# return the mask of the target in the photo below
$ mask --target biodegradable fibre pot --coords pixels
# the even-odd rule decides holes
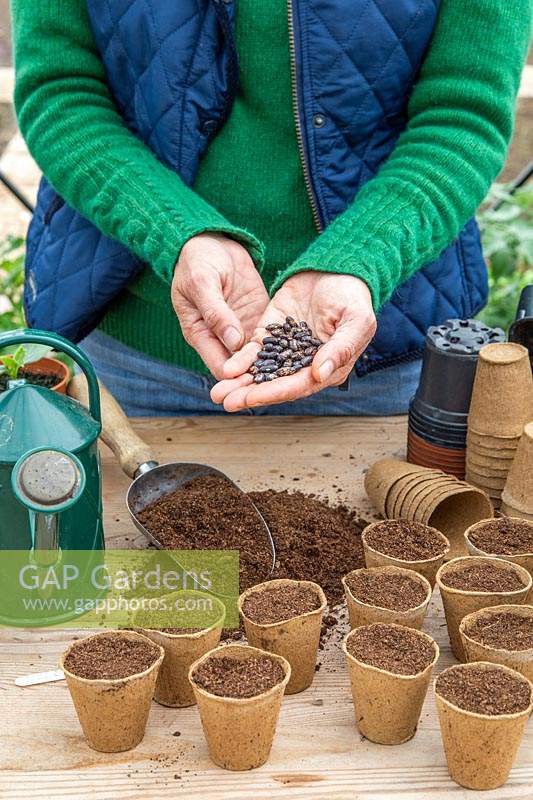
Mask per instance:
[[[478,434],[469,428],[466,439],[467,445],[467,450],[471,448],[481,454],[491,455],[494,457],[513,458],[521,435],[508,437],[502,436],[501,437]]]
[[[199,630],[193,629],[177,633],[161,630],[141,628],[140,632],[163,649],[165,654],[158,676],[155,689],[154,698],[159,704],[169,707],[187,707],[195,704],[195,696],[188,677],[190,666],[203,655],[217,647],[219,643],[225,616],[225,607],[217,597],[209,596],[212,608],[213,623]],[[176,592],[172,597],[182,596],[186,599],[196,595],[206,598],[205,593],[191,591]]]
[[[385,508],[387,497],[395,483],[405,476],[415,473],[425,473],[424,468],[396,459],[381,459],[370,466],[365,475],[364,482],[365,490],[367,494],[381,514],[385,515]]]
[[[143,739],[159,670],[164,658],[164,649],[159,647],[160,655],[149,668],[142,672],[121,679],[86,679],[69,672],[65,667],[65,660],[69,653],[82,642],[109,636],[119,636],[125,639],[135,639],[147,641],[146,637],[134,631],[104,631],[75,642],[62,654],[59,666],[63,670],[75,709],[84,735],[89,746],[95,750],[110,753],[127,751],[137,746]]]
[[[450,541],[450,550],[449,557],[454,558],[467,553],[463,533],[470,525],[479,520],[492,517],[494,513],[490,499],[486,493],[463,482],[458,482],[459,486],[430,499],[424,510],[424,514],[420,517],[420,521],[440,531]]]
[[[518,750],[527,721],[532,709],[532,703],[526,710],[513,714],[490,716],[464,710],[441,697],[435,687],[435,696],[440,728],[450,777],[459,785],[470,789],[487,790],[496,788],[504,784],[508,777]],[[477,662],[471,666],[494,669],[494,664],[483,662]],[[523,680],[523,676],[511,669],[501,666],[500,668]],[[459,665],[454,665],[445,671],[464,668]]]
[[[505,560],[486,557],[467,556],[456,558],[444,564],[437,573],[436,579],[442,598],[450,643],[453,654],[460,661],[465,661],[466,656],[463,647],[459,630],[460,623],[466,615],[484,608],[507,604],[521,604],[525,603],[532,584],[532,579],[528,572],[521,566]],[[446,576],[467,566],[483,563],[495,563],[499,566],[516,573],[524,584],[523,588],[510,591],[489,592],[455,588],[445,585]]]
[[[384,509],[386,518],[399,518],[399,511],[403,505],[403,501],[410,489],[424,481],[428,481],[443,474],[440,470],[432,470],[431,474],[423,473],[421,477],[420,472],[411,473],[401,478],[394,483],[387,496]]]
[[[533,381],[528,351],[523,346],[513,343],[488,344],[480,350],[468,421],[469,431],[499,437],[503,436],[514,437],[520,435],[525,423],[533,418]]]
[[[513,554],[499,553],[490,553],[479,548],[471,540],[471,535],[488,523],[493,523],[496,527],[500,524],[497,518],[492,520],[483,520],[469,527],[465,532],[465,539],[467,548],[470,555],[497,558],[518,564],[528,571],[533,578],[533,552],[526,552]],[[522,525],[525,523],[531,526],[533,532],[533,522],[530,523],[526,520],[515,518]],[[511,518],[507,517],[505,521]]]
[[[533,521],[533,514],[527,514],[526,512],[522,512],[516,509],[504,502],[502,502],[501,507],[501,513],[506,516],[519,518],[531,521]]]
[[[533,514],[533,421],[525,425],[513,462],[510,468],[502,495],[502,499],[506,504],[527,514]]]
[[[189,676],[196,697],[202,725],[210,756],[213,762],[224,769],[235,771],[249,770],[260,766],[266,762],[270,753],[285,689],[290,677],[291,668],[287,660],[280,656],[246,645],[224,645],[204,655],[191,666]],[[194,679],[195,670],[205,661],[210,658],[224,658],[229,657],[244,661],[253,656],[267,656],[281,665],[285,676],[282,681],[267,691],[249,698],[235,698],[218,696],[198,686]]]
[[[500,493],[505,486],[506,476],[504,475],[497,476],[492,474],[486,475],[478,472],[472,468],[467,467],[466,472],[466,481],[483,489],[493,489]]]
[[[406,497],[402,509],[402,516],[407,519],[419,521],[418,512],[428,498],[432,497],[442,491],[450,490],[457,487],[457,481],[453,476],[448,475],[429,481],[426,485],[419,490],[415,489]]]
[[[481,661],[499,664],[513,669],[520,673],[529,680],[533,682],[533,648],[518,650],[498,648],[494,646],[480,642],[470,636],[469,631],[478,620],[493,617],[504,612],[508,612],[529,619],[533,622],[533,605],[500,605],[468,614],[462,621],[459,628],[462,642],[467,662]]]
[[[431,644],[435,653],[433,661],[422,671],[413,675],[397,674],[362,662],[348,651],[348,641],[358,632],[354,630],[347,634],[342,644],[349,674],[357,727],[365,738],[375,743],[387,745],[398,745],[410,740],[415,734],[430,681],[432,670],[439,657],[439,648],[435,641],[428,635],[420,631],[412,631]]]
[[[313,582],[284,579],[277,579],[258,584],[242,593],[239,599],[239,610],[244,622],[246,637],[251,646],[282,656],[289,662],[291,669],[291,676],[285,690],[285,694],[294,694],[302,691],[310,686],[314,678],[323,616],[328,602],[321,587]],[[243,607],[246,600],[250,595],[260,592],[266,592],[283,586],[307,588],[315,592],[319,605],[317,609],[274,623],[258,623],[253,621],[245,614]]]
[[[381,566],[353,570],[342,578],[351,629],[375,623],[395,624],[420,630],[423,624],[432,592],[432,586],[426,578],[410,569],[394,566]],[[350,577],[358,573],[375,573],[387,575],[403,575],[419,583],[425,590],[426,596],[423,602],[417,606],[405,611],[394,610],[368,604],[356,598],[352,592],[348,584]]]
[[[474,447],[469,449],[466,455],[466,464],[469,464],[483,474],[482,470],[486,468],[495,472],[507,474],[514,458],[514,449],[512,455],[508,457],[504,457],[499,454],[493,455],[487,455]]]
[[[448,553],[450,548],[449,540],[437,529],[426,526],[443,544],[442,554],[429,558],[417,560],[408,560],[397,558],[377,550],[368,543],[369,533],[378,528],[387,529],[387,521],[379,521],[371,524],[364,529],[362,536],[362,541],[366,567],[394,566],[414,571],[428,580],[432,589],[435,584],[436,574]]]

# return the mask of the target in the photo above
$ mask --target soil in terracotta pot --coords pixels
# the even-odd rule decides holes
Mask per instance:
[[[489,592],[505,592],[514,591],[524,588],[524,584],[521,578],[517,573],[494,564],[483,563],[479,564],[466,565],[444,574],[441,579],[443,584],[448,587],[461,590]]]
[[[301,586],[280,586],[252,593],[246,599],[243,604],[243,611],[249,619],[258,624],[268,624],[280,622],[315,610],[320,607],[320,602],[315,591],[309,587]]]
[[[237,491],[221,478],[196,478],[178,491],[164,496],[143,510],[138,516],[147,529],[168,549],[240,549],[240,587],[242,591],[270,577],[315,581],[323,588],[331,605],[341,602],[343,595],[341,577],[349,571],[365,566],[360,535],[366,524],[357,513],[342,506],[332,506],[314,496],[296,492],[265,490],[248,494],[266,520],[276,544],[277,560],[273,576],[269,576],[271,554],[256,518]]]
[[[399,611],[407,611],[420,605],[426,600],[427,594],[423,584],[405,575],[382,573],[361,572],[350,576],[346,582],[354,597],[358,600],[372,606]]]
[[[533,527],[522,521],[503,517],[496,520],[490,521],[474,530],[469,536],[470,541],[479,549],[489,554],[510,555],[533,552]]]
[[[533,648],[533,618],[524,616],[508,611],[502,611],[478,618],[465,632],[472,639],[480,643],[494,648],[515,651],[525,650]]]
[[[193,678],[197,686],[217,696],[235,698],[250,698],[269,690],[281,682],[284,677],[284,671],[279,663],[265,656],[255,656],[242,660],[233,658],[229,657],[207,659],[194,671]]]
[[[374,528],[365,535],[365,539],[368,545],[377,551],[396,559],[411,561],[418,561],[433,558],[443,554],[446,547],[442,540],[429,528],[421,523],[404,520],[390,520]]]
[[[64,665],[68,671],[79,677],[87,679],[121,679],[145,671],[159,658],[160,650],[148,641],[124,638],[118,635],[110,635],[102,638],[82,640],[70,651],[65,660]]]
[[[62,379],[62,376],[47,373],[33,372],[30,370],[20,369],[18,379],[23,379],[28,383],[46,388],[51,389],[60,383]],[[0,392],[4,391],[8,388],[8,384],[11,379],[7,375],[6,373],[0,373]]]
[[[350,637],[347,643],[348,652],[363,663],[397,674],[406,675],[415,675],[422,671],[431,664],[435,656],[435,648],[429,641],[407,628],[399,628],[383,624],[377,624],[372,626],[358,628]]]
[[[436,680],[436,691],[442,697],[463,710],[492,716],[517,713],[526,710],[530,702],[531,689],[525,680],[521,680],[498,668],[491,669],[459,667],[443,673]]]
[[[269,524],[276,545],[277,561],[273,577],[315,581],[321,586],[331,607],[342,602],[343,598],[342,576],[365,565],[361,539],[361,533],[366,525],[366,521],[360,519],[358,512],[341,505],[333,506],[315,496],[297,492],[267,490],[248,494]]]

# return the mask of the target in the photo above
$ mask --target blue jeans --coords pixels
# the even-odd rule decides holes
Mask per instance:
[[[94,331],[80,345],[91,360],[99,377],[129,416],[186,416],[226,413],[222,407],[212,402],[208,393],[216,381],[212,378],[168,364],[132,349],[100,331]],[[415,361],[372,373],[361,378],[352,373],[348,392],[332,387],[305,399],[279,405],[246,410],[242,413],[249,415],[345,415],[363,416],[407,414],[408,404],[418,385],[421,362]]]

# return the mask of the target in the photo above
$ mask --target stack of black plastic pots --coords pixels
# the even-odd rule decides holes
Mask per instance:
[[[465,461],[467,422],[473,383],[479,350],[486,344],[505,341],[504,330],[491,328],[479,321],[451,319],[439,326],[432,326],[427,332],[420,383],[409,408],[408,447],[408,461],[423,466],[442,470],[463,479],[465,474]]]

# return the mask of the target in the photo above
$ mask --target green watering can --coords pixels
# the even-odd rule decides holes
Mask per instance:
[[[43,344],[70,356],[85,374],[89,388],[88,409],[70,398],[43,387],[29,384],[19,380],[10,382],[7,390],[0,394],[0,550],[29,550],[37,559],[40,551],[50,564],[56,553],[59,561],[61,550],[77,550],[94,551],[104,549],[104,538],[102,520],[101,471],[97,442],[101,429],[100,399],[97,379],[91,364],[81,351],[61,336],[39,330],[21,330],[0,335],[0,348],[16,348],[27,343]]]

